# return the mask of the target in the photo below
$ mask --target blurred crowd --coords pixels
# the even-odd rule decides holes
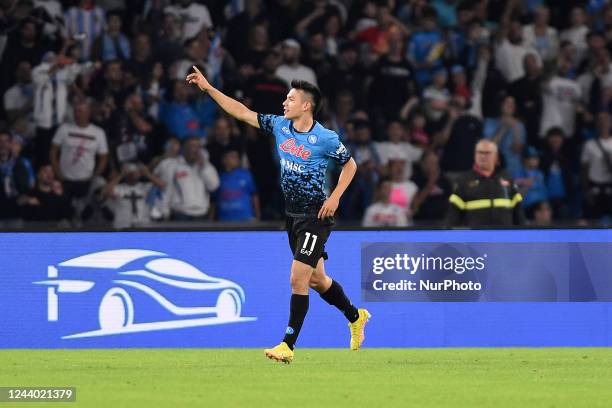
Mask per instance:
[[[0,0],[0,88],[3,98],[0,121],[0,227],[11,228],[41,222],[68,227],[99,225],[120,228],[176,222],[223,222],[246,223],[281,220],[284,206],[279,184],[279,165],[272,136],[248,127],[225,115],[209,97],[184,81],[194,65],[217,87],[257,112],[280,114],[291,79],[303,79],[318,85],[324,96],[324,108],[316,120],[337,132],[358,163],[358,174],[341,201],[337,216],[344,225],[385,226],[442,225],[457,175],[473,168],[475,143],[484,138],[493,140],[500,150],[499,170],[512,177],[522,195],[526,217],[532,225],[571,224],[608,224],[612,215],[612,146],[610,115],[612,111],[612,5],[606,0],[231,0]],[[328,168],[332,184],[340,169]]]

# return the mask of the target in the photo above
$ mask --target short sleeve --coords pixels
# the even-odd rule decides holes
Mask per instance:
[[[103,155],[108,154],[108,146],[106,137],[105,133],[102,129],[100,132],[100,137],[97,150],[96,153],[100,155]]]
[[[62,125],[56,131],[52,140],[52,144],[58,146],[62,145],[63,142],[66,134],[65,129],[66,128]]]
[[[269,133],[273,133],[274,126],[281,120],[280,116],[269,114],[262,114],[258,113],[257,119],[258,119],[259,126],[261,130]]]
[[[592,147],[594,143],[591,139],[585,143],[584,148],[581,155],[581,163],[583,164],[587,164],[594,160],[595,158]]]
[[[344,145],[340,140],[337,134],[334,132],[332,138],[330,138],[326,154],[326,156],[334,160],[337,164],[342,165],[346,164],[350,160],[351,156],[349,152]]]

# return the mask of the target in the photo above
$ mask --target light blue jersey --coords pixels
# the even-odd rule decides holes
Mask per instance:
[[[286,213],[291,216],[301,216],[317,214],[326,199],[326,195],[324,189],[327,166],[330,158],[342,166],[349,161],[351,156],[334,131],[327,129],[315,121],[313,126],[308,132],[299,132],[293,128],[292,121],[280,116],[265,114],[258,114],[259,128],[274,135],[281,166],[281,186],[286,200]]]

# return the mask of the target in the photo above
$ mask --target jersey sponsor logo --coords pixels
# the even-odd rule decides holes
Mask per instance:
[[[281,166],[286,169],[292,171],[300,172],[300,173],[304,172],[305,166],[305,165],[297,163],[293,161],[282,159],[281,160]]]
[[[296,142],[295,138],[290,138],[285,141],[278,146],[281,150],[294,156],[300,158],[304,160],[308,159],[312,153],[310,150],[305,149],[303,144],[298,146]]]
[[[288,127],[285,126],[281,128],[282,132],[286,134],[290,134],[290,131]]]
[[[341,142],[336,151],[336,155],[343,155],[347,153],[346,147],[345,147]]]

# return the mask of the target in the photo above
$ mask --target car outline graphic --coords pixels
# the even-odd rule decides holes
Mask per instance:
[[[96,330],[71,334],[61,337],[65,339],[102,336],[129,333],[255,321],[256,317],[241,317],[242,305],[246,299],[244,291],[241,286],[230,280],[210,276],[194,266],[182,260],[174,258],[162,252],[139,249],[121,249],[95,252],[84,255],[47,267],[47,279],[32,284],[47,286],[47,320],[51,322],[59,321],[59,294],[68,293],[83,293],[89,291],[96,285],[95,281],[80,279],[59,279],[59,268],[82,268],[94,270],[109,270],[117,273],[119,278],[109,280],[111,288],[106,290],[100,301],[98,313],[98,321],[100,328]],[[215,306],[178,306],[157,290],[141,282],[144,280],[188,291],[218,291]],[[176,318],[169,320],[161,320],[134,323],[134,319],[136,311],[133,299],[135,293],[144,294]],[[136,268],[128,268],[136,262],[147,262]],[[194,318],[185,319],[185,316]]]

